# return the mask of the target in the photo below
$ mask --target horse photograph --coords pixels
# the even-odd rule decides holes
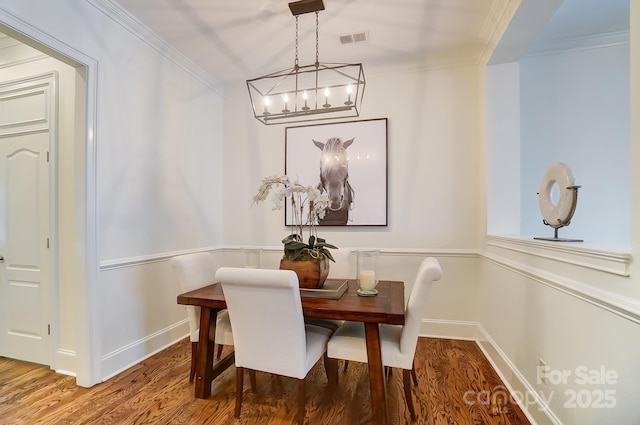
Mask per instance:
[[[329,198],[329,205],[325,211],[325,216],[316,223],[322,226],[387,226],[387,119],[374,119],[341,123],[312,125],[286,128],[285,135],[285,174],[291,179],[305,186],[313,186]],[[285,225],[291,225],[291,206],[285,208]]]
[[[325,216],[319,220],[318,225],[347,225],[350,211],[352,209],[354,198],[354,192],[349,182],[348,161],[347,148],[353,143],[354,138],[348,140],[343,143],[340,138],[332,137],[325,143],[319,141],[313,140],[313,144],[321,150],[320,163],[320,181],[317,187],[321,193],[327,193],[329,198],[330,203],[325,212]]]

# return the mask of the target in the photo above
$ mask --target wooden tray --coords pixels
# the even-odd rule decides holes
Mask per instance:
[[[349,285],[347,279],[327,279],[324,284],[322,288],[317,288],[313,289],[309,288],[300,288],[300,292],[302,297],[314,297],[334,299],[339,299],[346,291]]]

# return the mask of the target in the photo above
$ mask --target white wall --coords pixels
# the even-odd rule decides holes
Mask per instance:
[[[508,63],[487,67],[487,149],[489,153],[487,161],[487,230],[488,234],[507,235],[520,235],[520,207],[520,162],[520,67],[518,63]]]
[[[171,270],[160,273],[156,271],[155,264],[144,261],[184,250],[216,246],[222,242],[222,177],[222,97],[121,27],[109,22],[113,27],[109,35],[108,51],[101,51],[100,87],[102,93],[99,107],[100,115],[98,212],[101,271],[99,278],[103,367],[102,376],[107,376],[164,346],[145,342],[155,333],[170,335],[177,319],[184,314],[184,308],[176,304],[175,297],[179,290]],[[110,362],[115,352],[127,348],[120,362]],[[173,342],[170,337],[160,338],[167,343]],[[132,266],[117,267],[133,261]]]
[[[157,345],[145,344],[153,334],[171,337],[178,317],[187,316],[174,300],[179,288],[172,294],[168,285],[174,282],[169,270],[159,274],[150,264],[169,255],[191,249],[212,247],[222,242],[221,172],[222,136],[222,98],[216,82],[202,77],[199,70],[189,68],[166,48],[146,39],[135,25],[127,27],[116,21],[126,20],[126,15],[108,8],[100,2],[61,0],[54,2],[9,0],[1,2],[0,11],[14,22],[24,22],[34,35],[42,34],[96,61],[98,82],[96,139],[98,155],[96,189],[97,207],[97,241],[100,269],[96,288],[86,288],[96,294],[98,314],[93,310],[94,328],[99,331],[97,368],[100,377],[107,376],[151,354]],[[83,189],[84,182],[74,181],[75,189]],[[61,304],[73,304],[74,300],[62,299]]]
[[[638,78],[632,78],[630,84],[630,115],[631,177],[631,215],[632,219],[631,226],[632,252],[637,259],[640,254],[640,219],[640,196],[638,195],[640,187],[640,82]],[[630,75],[635,76],[640,75],[640,41],[640,5],[636,0],[630,3],[630,21],[631,25],[630,32],[630,51]],[[636,261],[631,264],[631,271],[632,275],[636,276],[640,275],[640,262]],[[640,289],[637,293],[637,299],[640,299]]]
[[[434,286],[428,317],[439,320],[470,321],[476,318],[475,287],[474,282],[477,271],[478,221],[479,212],[478,185],[480,181],[478,162],[478,75],[474,66],[392,75],[368,73],[362,119],[388,117],[388,227],[332,227],[320,229],[320,235],[344,251],[365,247],[381,249],[381,277],[406,281],[408,294],[411,289],[420,260],[428,255],[438,257],[446,271],[443,280]],[[240,84],[225,91],[224,180],[224,245],[228,247],[261,246],[269,248],[263,254],[263,267],[276,267],[282,254],[281,239],[287,234],[282,211],[273,211],[269,203],[252,205],[252,198],[264,176],[284,173],[285,129],[283,125],[265,126],[253,118],[245,85]],[[350,270],[355,271],[355,260],[352,256]]]
[[[630,196],[629,127],[630,123],[629,106],[629,44],[622,44],[560,53],[526,57],[520,62],[521,132],[521,200],[522,210],[521,235],[553,236],[553,231],[542,223],[537,193],[543,174],[550,165],[556,162],[564,162],[571,168],[577,184],[582,186],[578,193],[578,205],[570,226],[559,231],[560,237],[581,238],[587,242],[629,247],[630,243]]]
[[[539,212],[535,195],[542,175],[550,163],[561,160],[572,166],[577,184],[583,185],[574,221],[559,236],[583,237],[588,243],[575,245],[536,242],[528,238],[488,236],[482,255],[480,279],[478,283],[480,343],[516,393],[528,401],[529,414],[540,424],[637,424],[640,420],[640,408],[635,397],[640,368],[636,359],[640,349],[640,287],[637,262],[631,260],[640,254],[638,233],[640,190],[637,168],[639,154],[637,150],[640,92],[629,77],[638,73],[638,55],[631,46],[638,44],[638,25],[640,11],[631,7],[631,44],[527,58],[518,63],[490,67],[489,76],[502,76],[502,80],[488,79],[488,109],[498,110],[519,109],[522,139],[519,152],[522,183],[522,234],[546,235],[552,230],[541,225],[530,226]],[[489,159],[518,160],[518,147],[501,145],[506,139],[489,131]],[[539,359],[544,359],[552,373],[569,372],[563,382],[537,383]],[[576,373],[580,368],[602,379],[602,370],[618,377],[602,384],[582,384]],[[520,103],[503,94],[509,90],[520,94]],[[497,171],[491,168],[487,179],[493,186]],[[611,245],[624,247],[622,251],[611,250]],[[520,67],[520,85],[515,71]],[[509,196],[501,202],[514,202]],[[500,125],[499,119],[488,125]],[[519,145],[518,136],[512,142]]]
[[[321,229],[322,236],[335,245],[355,247],[461,249],[476,248],[479,244],[477,228],[479,204],[477,188],[479,170],[477,159],[479,154],[478,133],[478,85],[477,70],[471,67],[394,75],[368,75],[362,119],[388,117],[388,227],[336,228]],[[224,177],[226,190],[224,196],[224,245],[277,245],[286,234],[282,211],[271,211],[269,203],[252,205],[252,198],[264,176],[284,173],[284,146],[285,126],[264,126],[252,117],[245,85],[228,88],[225,93],[225,118]]]
[[[554,230],[543,224],[537,194],[543,174],[550,165],[558,161],[566,163],[572,170],[579,189],[578,206],[570,226],[559,230],[560,237],[584,239],[587,245],[619,250],[629,250],[631,221],[630,208],[631,191],[630,187],[629,134],[629,44],[620,44],[525,57],[522,62],[488,66],[488,126],[489,172],[488,225],[490,234],[552,237]]]
[[[535,266],[536,256],[528,255],[521,258],[512,250],[489,247],[478,289],[480,309],[479,322],[501,352],[493,358],[497,364],[504,358],[516,372],[512,374],[508,368],[502,369],[507,381],[522,396],[532,402],[526,406],[539,424],[553,423],[576,424],[636,424],[640,418],[640,409],[637,404],[637,379],[640,374],[637,358],[640,348],[640,323],[636,314],[625,317],[626,312],[614,309],[605,301],[591,300],[582,293],[568,291],[572,276],[557,272],[558,264],[552,259]],[[543,359],[554,374],[569,370],[568,379],[544,384],[538,383],[539,359]],[[593,376],[602,377],[601,368],[607,373],[616,373],[617,379],[598,384],[580,384],[580,367]],[[615,286],[629,279],[591,270],[590,280]],[[549,402],[534,405],[535,395]],[[547,415],[539,409],[546,404],[551,409]],[[572,401],[572,395],[580,395],[580,402]],[[605,401],[605,390],[609,395]]]

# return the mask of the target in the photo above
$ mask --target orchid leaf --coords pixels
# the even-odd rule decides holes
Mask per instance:
[[[300,250],[307,247],[307,245],[301,242],[300,242],[291,241],[284,244],[286,249],[291,250]]]
[[[335,262],[335,261],[332,255],[329,250],[322,249],[321,252],[328,258],[333,262]]]

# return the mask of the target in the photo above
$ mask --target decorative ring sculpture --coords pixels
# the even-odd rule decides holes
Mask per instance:
[[[549,167],[543,176],[539,191],[539,204],[545,223],[554,228],[568,225],[575,211],[576,203],[573,199],[577,198],[574,183],[574,178],[569,168],[566,164],[558,162]],[[560,191],[558,203],[556,205],[552,199],[552,191],[554,184],[558,185]]]
[[[550,166],[543,176],[538,193],[539,197],[539,204],[543,217],[543,223],[554,229],[554,238],[533,238],[545,240],[581,242],[583,240],[573,239],[559,239],[557,233],[559,228],[569,225],[576,209],[579,186],[574,185],[574,178],[570,169],[566,164],[559,162]],[[556,204],[552,198],[552,192],[555,185],[557,185],[559,192],[559,198]]]

